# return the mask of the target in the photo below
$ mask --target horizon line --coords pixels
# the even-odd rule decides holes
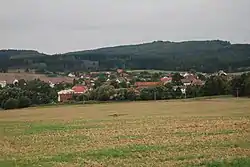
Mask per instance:
[[[101,49],[109,48],[120,47],[128,46],[133,45],[131,46],[139,45],[148,44],[156,42],[166,42],[175,43],[192,42],[198,42],[215,41],[228,42],[233,45],[236,44],[250,44],[250,43],[246,42],[238,43],[240,42],[234,42],[236,43],[229,41],[231,40],[213,39],[204,39],[199,40],[183,40],[177,41],[179,40],[174,41],[166,40],[157,40],[141,42],[140,43],[138,42],[121,44],[109,45],[99,47],[95,47],[87,49],[77,49],[65,52],[57,53],[48,53],[41,51],[38,49],[31,48],[27,49],[19,48],[1,48],[0,51],[16,50],[17,51],[35,51],[42,54],[51,55],[55,55],[71,53],[77,52],[90,51]]]

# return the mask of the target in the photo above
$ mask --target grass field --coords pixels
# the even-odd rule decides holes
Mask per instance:
[[[250,165],[250,99],[236,99],[228,98],[226,99],[221,99],[153,102],[140,102],[122,103],[104,104],[80,106],[69,106],[34,108],[4,112],[0,112],[0,167],[37,167],[41,166],[48,167],[52,166],[59,167],[72,167],[85,166],[89,167],[114,166],[120,167],[125,166],[135,167],[140,166],[156,167],[181,166],[238,166],[246,167]]]

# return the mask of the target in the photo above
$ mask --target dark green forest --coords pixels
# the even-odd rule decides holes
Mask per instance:
[[[231,44],[230,42],[217,40],[211,41],[194,41],[180,42],[158,41],[143,44],[112,47],[93,50],[65,53],[66,54],[48,55],[34,51],[20,50],[0,50],[0,68],[2,72],[6,71],[10,68],[20,68],[41,69],[45,69],[52,72],[67,71],[97,70],[107,70],[119,68],[134,69],[149,69],[175,71],[186,71],[192,69],[203,72],[214,72],[219,70],[223,70],[227,72],[234,72],[250,70],[250,44]],[[95,66],[98,61],[98,68]],[[91,63],[96,64],[91,66]],[[86,62],[86,60],[91,60]]]

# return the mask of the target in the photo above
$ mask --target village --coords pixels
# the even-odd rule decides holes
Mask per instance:
[[[67,85],[62,87],[62,90],[58,90],[57,94],[58,96],[58,102],[64,103],[70,101],[73,97],[88,93],[99,87],[103,85],[112,85],[115,89],[124,88],[132,90],[136,93],[139,94],[140,91],[145,88],[151,88],[163,85],[171,84],[174,91],[179,89],[183,95],[186,95],[186,90],[188,86],[204,86],[206,79],[212,75],[231,77],[223,71],[214,74],[210,74],[191,72],[151,72],[140,70],[142,71],[128,71],[121,69],[117,69],[116,71],[100,72],[87,72],[79,73],[81,72],[70,73],[66,76],[48,77],[44,75],[40,74],[33,75],[32,73],[1,73],[0,78],[0,86],[3,88],[9,85],[17,85],[20,81],[25,83],[26,81],[38,79],[49,84],[52,89],[58,84]],[[178,84],[178,80],[180,81]]]

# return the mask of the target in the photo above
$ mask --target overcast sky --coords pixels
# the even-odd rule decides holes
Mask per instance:
[[[47,53],[60,53],[77,50],[82,50],[115,45],[148,42],[156,40],[166,40],[175,41],[192,40],[219,39],[231,41],[233,43],[250,43],[250,0],[0,0],[0,49],[8,48],[29,49],[33,49]]]

